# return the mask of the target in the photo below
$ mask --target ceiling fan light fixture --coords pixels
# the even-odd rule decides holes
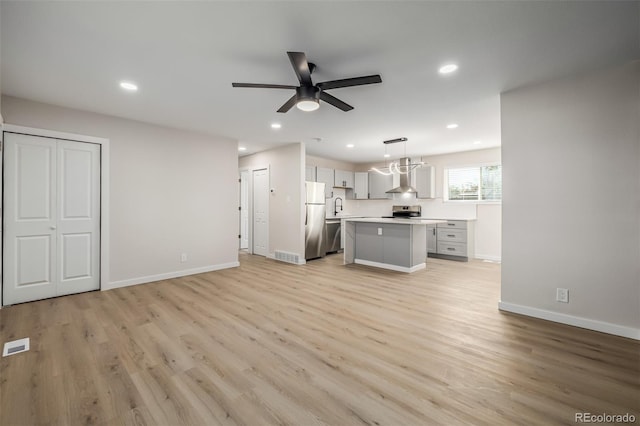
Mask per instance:
[[[296,104],[297,108],[303,111],[308,112],[317,110],[319,107],[319,98],[320,90],[313,86],[301,86],[296,89],[296,93],[297,99]]]
[[[319,107],[319,101],[316,99],[302,99],[296,103],[296,107],[301,110],[307,112],[314,111],[318,109]]]
[[[276,84],[246,83],[233,82],[231,87],[246,88],[251,88],[292,89],[296,89],[296,94],[289,98],[277,111],[279,113],[287,113],[295,104],[301,111],[313,111],[318,109],[320,100],[325,102],[345,112],[352,110],[353,107],[325,91],[332,89],[382,83],[380,75],[372,75],[350,78],[326,81],[314,84],[312,80],[311,75],[316,67],[314,63],[308,62],[304,52],[286,52],[300,84],[300,86],[296,86]]]

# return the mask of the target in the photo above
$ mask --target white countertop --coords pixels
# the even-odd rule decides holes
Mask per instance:
[[[446,218],[425,218],[423,219],[436,220],[442,220],[446,221],[450,220],[469,221],[475,221],[478,219],[469,217],[465,218],[448,217]]]
[[[442,223],[446,223],[446,220],[436,219],[410,219],[388,218],[362,217],[358,218],[345,218],[345,221],[354,222],[382,223],[405,224],[424,225],[428,225]]]
[[[345,220],[351,218],[361,218],[364,216],[352,215],[345,215],[343,216],[327,216],[326,215],[325,220],[328,221]]]

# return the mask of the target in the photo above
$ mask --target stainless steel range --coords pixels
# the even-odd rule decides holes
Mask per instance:
[[[394,205],[392,208],[392,216],[383,216],[386,218],[402,218],[406,219],[417,218],[421,218],[421,206],[419,205],[408,206],[404,205]]]

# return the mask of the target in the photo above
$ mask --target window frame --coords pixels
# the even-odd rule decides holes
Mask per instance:
[[[482,163],[460,164],[455,164],[444,166],[443,171],[443,202],[455,204],[491,204],[498,205],[502,204],[502,187],[501,190],[501,200],[449,200],[449,170],[469,168],[476,168],[480,169],[484,167],[500,166],[502,175],[502,162],[484,162]],[[481,181],[478,190],[478,196],[480,196],[482,191]]]

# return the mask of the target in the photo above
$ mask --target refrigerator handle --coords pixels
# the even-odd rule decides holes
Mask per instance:
[[[308,220],[308,209],[305,205],[305,226],[307,226]]]

